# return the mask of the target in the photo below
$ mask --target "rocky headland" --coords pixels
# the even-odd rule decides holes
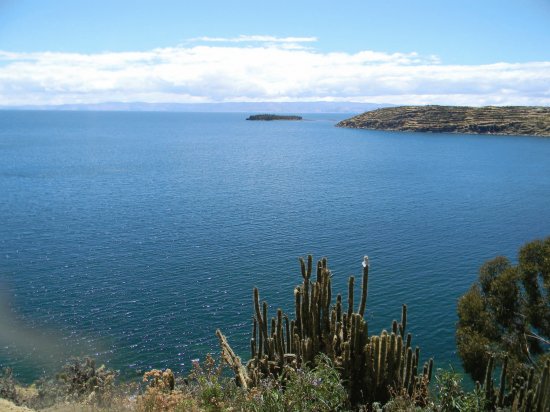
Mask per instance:
[[[510,135],[550,136],[550,107],[539,107],[517,106],[498,107],[492,106],[484,107],[432,106],[406,106],[377,109],[339,122],[336,126],[341,127],[379,130],[448,133]]]
[[[246,120],[258,120],[263,121],[282,120],[302,120],[302,116],[289,115],[285,115],[265,114],[261,114],[257,115],[253,115],[249,116]]]

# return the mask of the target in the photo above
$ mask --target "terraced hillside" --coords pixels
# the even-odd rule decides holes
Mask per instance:
[[[497,107],[491,106],[478,108],[474,107],[440,106],[405,106],[377,109],[339,122],[336,126],[342,127],[381,130],[450,133],[513,135],[550,136],[550,107],[535,107],[519,106]]]

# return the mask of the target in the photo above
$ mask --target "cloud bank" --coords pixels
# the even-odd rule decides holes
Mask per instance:
[[[209,38],[191,39],[208,44],[192,44],[135,52],[107,52],[92,54],[49,52],[23,53],[0,51],[0,105],[82,104],[112,102],[183,103],[232,102],[341,101],[406,104],[513,105],[550,105],[550,62],[500,63],[481,65],[446,65],[435,56],[422,56],[415,53],[392,53],[361,51],[356,53],[330,52],[326,53],[301,47],[300,43],[316,41],[313,37],[240,36],[236,38]]]

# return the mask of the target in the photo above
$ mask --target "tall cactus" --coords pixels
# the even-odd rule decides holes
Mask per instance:
[[[506,408],[514,412],[546,412],[550,411],[550,360],[546,360],[542,373],[535,379],[535,369],[531,367],[526,381],[523,376],[510,376],[510,372],[508,368],[508,356],[505,357],[501,372],[499,389],[495,389],[492,377],[494,370],[495,360],[492,355],[489,359],[483,387],[487,404],[490,410],[499,410]],[[507,382],[510,382],[508,392],[507,389]]]
[[[217,331],[225,358],[236,373],[238,383],[245,387],[255,386],[266,376],[280,376],[286,368],[298,368],[313,363],[317,355],[322,353],[328,356],[339,371],[353,404],[369,404],[389,401],[391,393],[426,393],[432,374],[433,362],[430,358],[419,374],[419,348],[413,350],[411,346],[412,334],[406,334],[407,320],[407,305],[402,306],[401,322],[393,321],[391,333],[384,330],[380,335],[368,336],[368,323],[363,319],[366,308],[368,289],[369,263],[368,257],[364,256],[360,303],[357,312],[354,306],[354,276],[348,279],[347,311],[342,308],[342,297],[339,293],[333,305],[332,300],[331,274],[325,258],[317,263],[315,281],[311,279],[313,268],[313,257],[309,255],[306,262],[302,257],[299,261],[303,282],[294,289],[295,319],[291,319],[279,309],[269,325],[266,301],[261,304],[258,288],[253,289],[254,320],[251,341],[251,357],[244,368],[229,346],[224,336]]]

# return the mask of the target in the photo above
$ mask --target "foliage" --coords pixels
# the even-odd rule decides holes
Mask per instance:
[[[311,369],[307,367],[298,369],[290,368],[285,369],[284,379],[281,375],[278,379],[269,378],[262,380],[260,384],[250,390],[246,403],[241,405],[243,411],[289,412],[294,411],[302,412],[317,411],[321,412],[342,411],[347,410],[348,404],[348,397],[347,392],[341,381],[339,373],[332,364],[329,358],[320,354],[316,361],[316,366]]]
[[[287,411],[324,411],[328,412],[333,411],[343,410],[347,402],[347,393],[342,383],[338,371],[333,367],[329,358],[320,354],[317,359],[316,366],[312,369],[289,369],[285,390],[283,394],[283,403]]]
[[[137,410],[144,412],[190,410],[197,409],[191,403],[192,399],[187,399],[181,391],[175,391],[175,377],[171,369],[161,370],[154,369],[145,373],[142,381],[149,384],[144,395],[139,398],[137,404]]]
[[[136,407],[139,412],[168,411],[217,411],[234,410],[255,412],[318,411],[342,411],[347,403],[347,393],[340,380],[339,374],[327,358],[319,358],[315,369],[287,369],[285,379],[266,379],[248,392],[236,386],[234,380],[223,376],[222,365],[216,363],[209,354],[203,363],[193,362],[193,369],[188,378],[174,384],[172,371],[151,370],[144,375],[144,382],[148,383],[145,393],[138,398]]]
[[[436,385],[438,396],[437,410],[447,412],[474,412],[486,410],[488,404],[485,399],[484,394],[481,388],[477,387],[469,393],[464,391],[462,387],[462,377],[452,369],[450,370],[439,370],[436,376]]]
[[[396,412],[417,412],[421,411],[430,410],[426,407],[417,406],[415,399],[406,394],[397,395],[384,405],[383,406],[376,402],[373,407],[373,411]]]
[[[17,404],[19,400],[15,385],[15,382],[13,377],[11,368],[4,368],[0,377],[0,398],[7,399]]]
[[[58,379],[65,388],[68,395],[77,399],[81,399],[92,395],[100,402],[108,400],[116,376],[116,372],[108,369],[103,365],[97,368],[93,359],[89,358],[80,359],[76,358],[66,364],[61,372],[58,376]]]
[[[524,246],[520,251],[519,256],[522,284],[525,290],[526,301],[525,314],[529,323],[538,331],[541,336],[546,337],[548,341],[550,337],[550,236],[547,239],[534,241]]]
[[[167,411],[207,411],[212,412],[226,410],[232,405],[244,405],[248,395],[240,388],[236,386],[233,380],[223,376],[223,363],[217,363],[209,353],[201,364],[198,360],[193,361],[193,368],[187,379],[176,379],[170,369],[162,370],[152,370],[144,374],[143,382],[149,383],[145,393],[137,398],[137,411],[142,412]]]
[[[438,370],[435,376],[436,383],[431,394],[424,392],[415,392],[411,395],[403,389],[392,391],[389,402],[366,405],[350,405],[347,391],[338,371],[327,356],[319,355],[313,368],[307,366],[297,369],[287,367],[279,377],[267,377],[250,390],[244,390],[235,384],[235,380],[225,376],[221,365],[208,355],[202,363],[194,362],[192,372],[184,379],[175,376],[170,369],[147,371],[142,379],[146,387],[136,399],[136,387],[122,395],[124,385],[119,384],[113,390],[119,396],[107,404],[91,403],[85,398],[68,402],[62,397],[47,410],[64,411],[80,411],[195,412],[239,411],[248,412],[285,412],[342,411],[351,410],[385,412],[464,412],[504,410],[545,412],[550,405],[550,360],[541,378],[534,377],[527,381],[517,380],[504,370],[505,380],[501,377],[499,389],[494,386],[491,366],[488,376],[483,385],[477,385],[472,391],[466,391],[462,385],[462,377],[452,370]],[[506,393],[500,389],[509,380],[513,388]]]
[[[202,365],[197,361],[193,361],[193,369],[189,377],[190,381],[196,383],[202,404],[212,406],[213,411],[221,407],[224,399],[224,393],[221,380],[223,368],[223,364],[221,362],[217,364],[212,356],[208,353]]]
[[[84,403],[101,407],[107,407],[115,401],[115,380],[117,373],[107,368],[103,365],[97,368],[93,359],[89,358],[80,359],[78,358],[73,358],[64,365],[62,369],[54,378],[44,377],[36,382],[37,395],[27,401],[28,406],[36,409],[40,409],[48,407],[60,402],[73,402]]]
[[[175,388],[175,379],[174,375],[170,369],[162,370],[154,369],[145,373],[143,378],[143,382],[149,383],[144,394],[137,399],[136,410],[140,412],[173,411],[199,411],[198,403],[184,392]]]
[[[428,384],[424,386],[419,386],[412,392],[402,389],[397,390],[391,389],[391,396],[388,402],[384,403],[378,402],[373,404],[373,410],[377,411],[382,410],[386,412],[398,412],[405,411],[409,412],[418,411],[430,411],[434,409],[434,403],[428,390]]]
[[[528,366],[535,363],[541,354],[548,351],[550,338],[550,237],[543,240],[535,240],[523,246],[519,252],[518,265],[513,265],[506,257],[498,257],[484,263],[480,269],[478,281],[458,301],[457,348],[465,369],[475,380],[482,381],[487,366],[489,354],[495,355],[497,360],[502,361],[507,354],[509,358],[509,369],[524,376],[528,374]]]

